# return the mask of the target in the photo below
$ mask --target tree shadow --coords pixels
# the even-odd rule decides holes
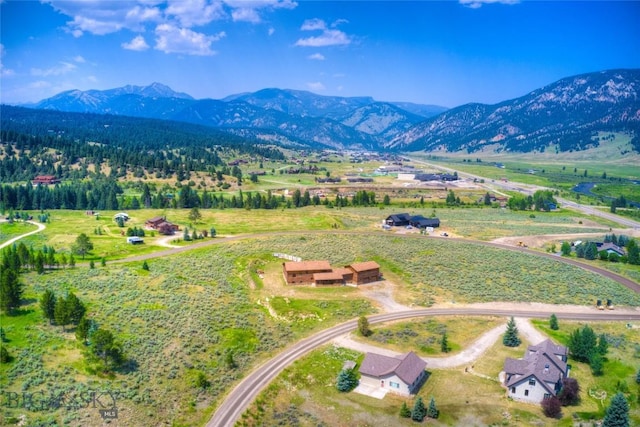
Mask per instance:
[[[121,365],[116,369],[116,371],[122,374],[127,374],[132,373],[138,371],[139,367],[138,363],[135,359],[129,358]]]

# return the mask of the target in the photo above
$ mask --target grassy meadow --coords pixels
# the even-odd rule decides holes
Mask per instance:
[[[52,211],[45,230],[22,240],[29,246],[53,245],[57,252],[69,252],[78,233],[87,233],[95,247],[74,269],[22,274],[25,301],[17,315],[0,317],[12,362],[0,365],[0,389],[14,393],[108,391],[118,394],[119,426],[159,425],[188,426],[204,424],[227,391],[252,368],[295,340],[337,323],[376,311],[375,304],[360,289],[347,287],[289,287],[284,284],[281,259],[273,257],[276,252],[299,256],[306,260],[326,259],[338,267],[357,261],[375,260],[380,264],[385,278],[394,284],[395,298],[401,304],[427,306],[435,303],[508,301],[590,305],[597,299],[612,299],[618,305],[640,306],[640,296],[610,280],[555,261],[487,247],[471,241],[508,236],[584,232],[605,234],[610,224],[571,212],[538,213],[514,212],[491,208],[433,208],[426,204],[344,209],[321,207],[254,211],[242,209],[200,210],[202,217],[196,224],[189,219],[189,210],[129,210],[130,219],[123,230],[112,220],[114,212],[101,212],[97,218],[82,211]],[[346,410],[332,384],[343,359],[361,357],[348,351],[325,348],[290,368],[291,381],[268,388],[279,408],[273,415],[278,420],[296,416],[302,425],[348,425],[370,423],[369,413],[395,424],[401,400],[393,398],[372,402],[362,396],[349,397]],[[129,360],[122,370],[109,374],[97,372],[85,362],[84,347],[75,340],[74,330],[47,324],[37,302],[46,288],[61,296],[72,290],[87,306],[90,318],[114,333]],[[445,319],[382,326],[374,337],[390,336],[386,344],[400,348],[407,337],[426,355],[438,353],[437,334],[446,327],[453,352],[462,348],[501,319]],[[216,230],[218,244],[148,260],[149,271],[142,270],[142,262],[127,262],[126,257],[164,251],[160,236],[147,232],[144,245],[128,245],[122,231],[129,227],[143,227],[146,220],[159,214],[189,230]],[[24,415],[27,425],[97,426],[105,423],[95,408],[32,410],[1,407],[0,425],[16,425]],[[381,231],[381,220],[397,212],[439,216],[443,231],[472,240],[424,237],[410,230]],[[495,414],[507,408],[514,420],[540,415],[498,398],[491,402],[470,397],[468,418],[501,421]],[[459,422],[448,415],[463,408],[445,390],[450,378],[433,371],[424,391],[437,397],[445,423]],[[486,393],[500,393],[500,386],[483,378],[452,371],[447,374]],[[0,223],[0,242],[34,229],[32,225]],[[106,266],[90,269],[85,262],[107,258]],[[297,380],[298,366],[319,371]],[[315,357],[328,360],[324,369],[312,367]],[[180,242],[181,231],[168,244],[187,245],[202,241]],[[485,372],[497,369],[502,349]],[[320,386],[310,391],[301,386],[306,380]],[[636,268],[620,265],[630,275],[638,273]],[[244,239],[224,241],[223,236],[240,236]],[[202,387],[199,379],[204,377],[210,385]],[[281,390],[301,392],[290,396]]]

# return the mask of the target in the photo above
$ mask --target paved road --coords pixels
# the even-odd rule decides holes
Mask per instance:
[[[34,222],[35,221],[25,221],[31,224],[35,225],[39,228],[38,229],[15,237],[11,239],[4,243],[0,244],[0,250],[27,236],[40,232],[46,228],[43,224]],[[6,222],[6,220],[0,220],[0,222]]]
[[[554,191],[554,189],[545,187],[509,181],[505,182],[498,180],[494,180],[465,172],[461,172],[454,169],[412,158],[412,162],[423,164],[441,170],[452,173],[457,172],[460,177],[467,177],[485,181],[485,186],[490,187],[496,187],[511,191],[516,191],[528,195],[532,195],[538,190],[550,190]],[[575,210],[578,210],[586,214],[596,216],[607,219],[640,231],[640,222],[631,219],[616,215],[612,213],[586,205],[581,204],[568,200],[555,197],[563,207],[568,207]]]
[[[299,358],[339,336],[355,330],[357,326],[357,320],[352,320],[317,333],[292,345],[270,360],[258,367],[230,392],[207,424],[207,427],[232,427],[241,415],[262,390],[288,366]],[[465,308],[455,309],[422,309],[376,315],[367,318],[371,324],[428,316],[459,315],[488,315],[509,317],[514,316],[529,318],[547,318],[554,312],[559,319],[588,320],[614,320],[623,321],[640,320],[640,313],[634,314],[610,312],[578,313],[564,313],[555,311],[538,311],[500,310]]]

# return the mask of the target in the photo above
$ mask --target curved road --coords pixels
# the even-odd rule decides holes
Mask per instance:
[[[35,221],[25,221],[27,222],[38,227],[38,229],[15,237],[11,239],[4,243],[0,244],[0,249],[2,249],[8,246],[21,239],[30,235],[35,234],[44,230],[45,228],[44,224],[33,222]],[[6,220],[0,220],[0,222],[6,222]]]
[[[315,334],[292,345],[273,358],[257,368],[240,382],[227,396],[208,423],[206,427],[222,427],[233,426],[247,408],[255,399],[259,393],[289,365],[309,352],[339,336],[352,331],[357,327],[357,320],[351,320]],[[606,312],[588,313],[568,313],[544,311],[493,310],[489,309],[457,308],[455,309],[422,309],[375,315],[368,317],[370,324],[428,316],[457,315],[477,315],[514,316],[532,318],[545,318],[555,313],[558,318],[578,320],[640,320],[640,313],[634,314]]]

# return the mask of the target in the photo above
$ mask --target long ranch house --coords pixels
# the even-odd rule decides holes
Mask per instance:
[[[408,395],[415,394],[425,380],[426,376],[425,368],[427,364],[418,356],[414,352],[410,352],[402,356],[391,357],[374,353],[366,353],[365,357],[359,369],[361,376],[360,383],[371,387],[385,389],[392,392],[403,395]]]
[[[290,285],[304,284],[315,285],[339,285],[352,284],[359,285],[374,282],[381,279],[380,267],[376,262],[372,261],[354,263],[344,267],[337,268],[333,268],[328,261],[324,260],[313,261],[287,262],[283,263],[283,274],[286,282]]]

